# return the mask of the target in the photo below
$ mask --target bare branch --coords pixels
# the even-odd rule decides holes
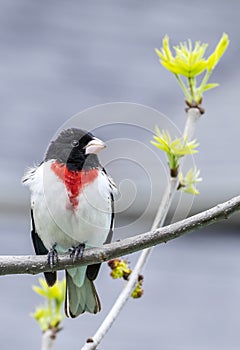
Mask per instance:
[[[154,247],[149,247],[142,250],[140,255],[134,268],[131,273],[125,286],[120,294],[109,312],[96,332],[91,339],[91,342],[86,342],[82,348],[82,350],[95,350],[111,327],[113,323],[116,319],[121,310],[126,303],[130,297],[133,290],[137,284],[139,275],[146,264],[151,252]],[[175,194],[176,193],[179,180],[178,179],[178,170],[173,176],[171,168],[169,181],[160,204],[155,218],[151,227],[151,231],[154,231],[163,226],[168,212]],[[199,109],[193,108],[189,108],[187,111],[187,118],[184,130],[183,138],[190,140],[194,134],[196,127],[197,122],[201,114]],[[182,159],[178,162],[180,166],[182,162]]]
[[[53,347],[54,341],[56,337],[56,334],[55,334],[53,329],[48,329],[48,330],[42,333],[42,339],[41,350],[51,350]]]
[[[176,238],[186,233],[194,231],[221,220],[226,219],[235,212],[240,210],[240,195],[229,200],[210,209],[173,224],[166,226],[162,228],[141,234],[120,241],[105,245],[100,248],[94,248],[86,250],[82,259],[78,260],[74,263],[73,262],[69,255],[60,255],[58,264],[54,268],[54,270],[59,270],[84,265],[94,264],[94,263],[107,261],[111,259],[133,253],[141,250]],[[46,271],[51,271],[51,270],[47,262],[46,256],[0,256],[0,275],[19,274],[37,274]]]

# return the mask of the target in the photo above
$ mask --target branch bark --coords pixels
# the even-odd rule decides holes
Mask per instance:
[[[147,262],[153,248],[153,246],[143,249],[134,268],[131,273],[125,286],[111,309],[96,332],[91,339],[91,342],[86,342],[82,348],[82,350],[95,350],[109,330],[116,319],[121,310],[128,300],[138,281],[138,278]],[[164,195],[160,204],[155,218],[151,227],[151,231],[154,231],[163,226],[168,212],[175,194],[177,190],[178,182],[178,174],[172,175],[170,170],[170,176],[168,185],[165,190]],[[196,108],[189,108],[187,111],[187,119],[185,125],[183,136],[184,141],[186,139],[191,140],[195,132],[196,126],[199,119],[201,115],[200,110]],[[178,165],[180,169],[182,158]]]
[[[87,249],[84,253],[83,258],[77,260],[74,264],[70,255],[59,255],[59,261],[53,270],[60,270],[77,266],[93,264],[98,262],[102,262],[139,251],[174,239],[185,234],[207,226],[227,218],[240,209],[240,196],[237,196],[221,204],[219,204],[205,211],[173,224],[129,238],[120,241],[107,244],[100,248]],[[47,262],[46,256],[25,256],[0,256],[0,275],[21,274],[36,274],[51,270]]]
[[[52,350],[53,348],[54,341],[56,337],[56,334],[54,334],[54,331],[50,329],[46,330],[48,331],[43,332],[42,337],[42,339],[41,350]]]

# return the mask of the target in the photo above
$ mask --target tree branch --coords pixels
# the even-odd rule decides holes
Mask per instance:
[[[191,232],[227,218],[235,212],[240,210],[240,196],[237,196],[221,204],[219,204],[212,208],[190,217],[186,219],[159,229],[151,231],[128,238],[118,242],[107,244],[100,248],[92,248],[85,251],[82,259],[78,259],[74,264],[70,255],[60,255],[58,264],[54,268],[54,270],[59,270],[84,265],[94,264],[94,263],[107,261],[111,259],[133,253],[149,247],[157,245],[161,243],[170,241],[189,232]],[[21,274],[36,274],[51,270],[47,262],[46,256],[0,256],[0,275]]]
[[[136,286],[139,276],[147,262],[153,248],[152,246],[146,248],[142,250],[136,264],[131,273],[125,286],[120,294],[109,312],[96,332],[91,339],[91,342],[86,342],[82,348],[82,350],[95,350],[111,327],[113,323],[116,319],[121,310],[126,303],[130,297],[132,292]],[[178,174],[172,175],[170,168],[170,174],[168,185],[165,190],[164,194],[156,214],[155,218],[151,227],[151,231],[154,231],[163,226],[168,212],[175,194],[177,190],[178,182],[179,184]],[[186,139],[191,140],[195,132],[196,126],[201,114],[199,109],[195,108],[189,108],[187,111],[187,119],[185,125],[183,136],[184,141]],[[182,162],[182,158],[178,163],[179,168]]]

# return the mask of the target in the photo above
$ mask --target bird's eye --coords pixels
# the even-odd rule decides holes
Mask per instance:
[[[71,147],[75,147],[79,146],[79,141],[77,140],[73,140],[71,144],[73,146]]]

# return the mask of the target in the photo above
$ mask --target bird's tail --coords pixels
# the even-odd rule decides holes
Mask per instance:
[[[66,316],[74,318],[86,311],[94,314],[100,311],[101,307],[100,301],[95,288],[93,281],[90,281],[86,274],[86,267],[80,267],[78,268],[74,268],[66,271],[66,287],[65,310]]]

